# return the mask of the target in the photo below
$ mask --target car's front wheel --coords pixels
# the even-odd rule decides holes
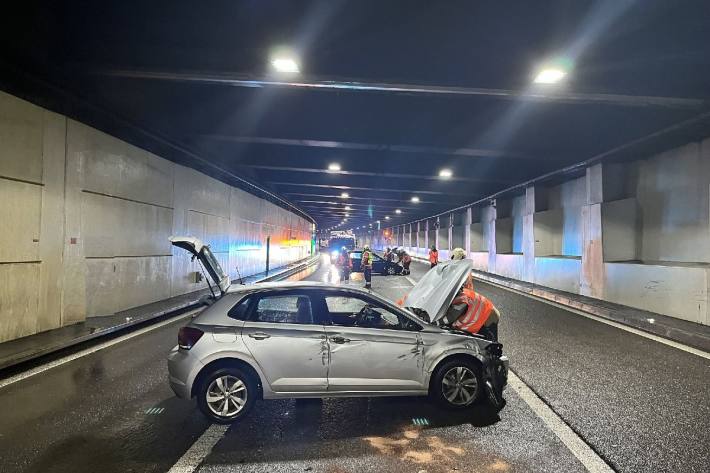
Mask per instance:
[[[389,275],[394,275],[396,274],[396,270],[395,266],[391,265],[389,265],[386,270],[386,274]]]
[[[204,378],[200,387],[197,400],[200,410],[213,421],[219,423],[230,423],[243,416],[251,409],[256,397],[257,387],[255,382],[246,374],[239,369],[230,367],[218,369]]]
[[[432,397],[438,402],[444,406],[453,409],[464,409],[470,407],[481,397],[483,390],[483,385],[481,380],[480,369],[473,363],[466,360],[453,360],[443,364],[437,370],[432,381],[431,390]]]

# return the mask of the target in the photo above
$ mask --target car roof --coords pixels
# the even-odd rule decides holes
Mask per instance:
[[[277,282],[270,282],[256,283],[248,285],[242,285],[232,286],[228,293],[251,291],[266,289],[327,289],[346,290],[350,292],[357,292],[368,295],[372,294],[363,288],[355,287],[343,287],[342,285],[313,281],[281,281]]]

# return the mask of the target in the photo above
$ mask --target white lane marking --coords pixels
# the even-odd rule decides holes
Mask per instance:
[[[227,425],[211,424],[205,431],[173,466],[167,473],[191,473],[195,471],[202,462],[209,454],[217,443],[225,434],[229,426]]]
[[[510,370],[508,380],[509,385],[531,408],[534,412],[584,466],[591,473],[608,473],[614,471],[597,453],[593,451],[589,445],[581,438],[546,404],[521,380]]]
[[[405,276],[405,279],[413,285],[413,286],[417,284],[417,282],[409,276]]]
[[[516,294],[524,296],[529,298],[576,314],[590,319],[628,332],[695,355],[702,357],[706,359],[710,359],[710,353],[642,330],[617,322],[600,317],[590,313],[533,295],[518,291],[496,283],[481,279],[482,282],[492,285]]]
[[[0,389],[12,384],[48,370],[54,368],[109,347],[167,325],[174,323],[179,320],[189,317],[203,309],[200,308],[153,325],[138,330],[80,351],[75,353],[58,359],[15,375],[0,381]]]

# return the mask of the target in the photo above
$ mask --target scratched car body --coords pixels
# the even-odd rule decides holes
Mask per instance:
[[[172,237],[173,244],[189,251],[204,265],[219,290],[219,297],[179,332],[179,343],[168,357],[170,385],[179,398],[195,398],[204,414],[217,423],[231,422],[247,413],[256,399],[371,396],[405,396],[429,395],[449,408],[466,409],[485,399],[500,409],[504,403],[502,392],[507,380],[508,360],[502,353],[502,345],[437,324],[470,270],[469,263],[447,265],[420,287],[415,286],[406,300],[427,301],[409,309],[404,309],[373,293],[358,288],[307,282],[283,282],[230,287],[221,269],[208,266],[218,264],[206,245],[193,237]]]

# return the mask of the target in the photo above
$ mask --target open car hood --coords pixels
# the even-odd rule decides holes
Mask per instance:
[[[221,295],[224,295],[231,284],[229,277],[225,274],[218,261],[208,246],[199,239],[194,237],[176,236],[171,236],[169,239],[172,245],[183,249],[189,252],[200,261],[214,283],[220,290]]]
[[[442,262],[427,272],[404,298],[404,306],[425,311],[429,317],[430,323],[434,323],[444,316],[462,286],[471,272],[473,265],[472,259],[459,260]]]

